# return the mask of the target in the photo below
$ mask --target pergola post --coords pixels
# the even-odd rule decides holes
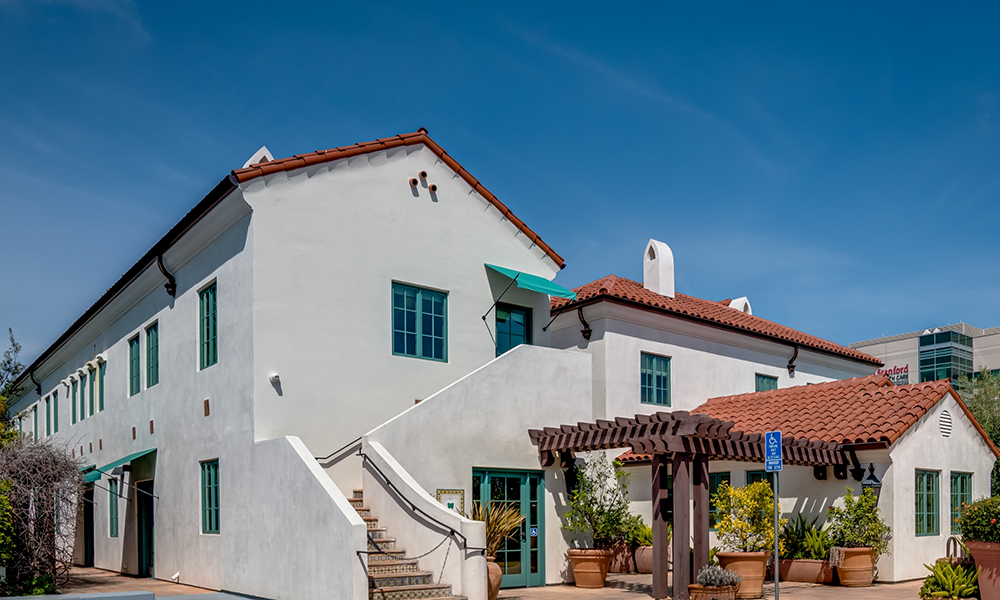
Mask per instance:
[[[692,462],[693,476],[693,503],[694,509],[693,528],[694,540],[693,571],[696,575],[700,569],[709,563],[709,547],[710,507],[708,457],[703,454],[696,454]]]
[[[670,597],[668,574],[669,569],[668,534],[668,528],[670,524],[668,517],[672,512],[669,484],[668,461],[668,454],[652,454],[652,489],[653,511],[652,525],[653,533],[652,598],[657,599],[664,599]]]
[[[674,453],[672,463],[673,513],[672,551],[673,565],[673,593],[671,597],[675,600],[688,600],[688,586],[692,583],[691,578],[690,533],[691,477],[690,471],[692,455],[688,453]]]

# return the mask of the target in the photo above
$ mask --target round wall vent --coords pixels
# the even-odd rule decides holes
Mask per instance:
[[[953,426],[952,417],[948,410],[943,410],[940,415],[939,420],[940,433],[944,438],[950,437],[952,430],[952,424]]]

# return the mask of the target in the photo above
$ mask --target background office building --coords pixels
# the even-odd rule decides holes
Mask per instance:
[[[885,337],[850,344],[851,348],[860,350],[883,361],[885,366],[877,372],[885,375],[898,385],[946,379],[954,381],[964,375],[969,375],[984,370],[1000,372],[1000,327],[984,329],[963,323]]]

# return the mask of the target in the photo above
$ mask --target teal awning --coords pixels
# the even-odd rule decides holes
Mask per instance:
[[[156,448],[149,449],[134,453],[108,464],[98,469],[85,473],[84,477],[84,481],[89,483],[100,480],[102,476],[110,475],[110,471],[116,468],[148,454],[156,451]]]
[[[517,287],[554,296],[575,300],[577,296],[574,292],[541,277],[490,264],[486,264],[487,267],[514,280]]]

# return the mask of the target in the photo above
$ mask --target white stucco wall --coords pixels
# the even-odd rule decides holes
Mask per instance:
[[[777,377],[779,388],[868,375],[874,373],[875,367],[806,350],[800,348],[794,375],[788,375],[787,364],[794,350],[786,345],[640,309],[602,302],[583,307],[584,315],[593,330],[590,341],[584,340],[579,331],[582,327],[575,311],[560,315],[551,326],[551,344],[556,347],[581,349],[594,355],[594,418],[609,418],[654,412],[665,409],[641,403],[640,375],[641,353],[647,353],[670,357],[671,409],[691,410],[709,398],[755,391],[755,373]]]
[[[423,488],[432,494],[437,489],[464,489],[466,496],[466,511],[471,510],[473,468],[487,468],[541,471],[537,449],[528,436],[529,429],[590,420],[591,360],[588,354],[521,345],[475,371],[367,434],[367,440],[380,443]],[[570,578],[566,555],[572,535],[560,530],[566,506],[565,477],[558,467],[545,469],[545,578],[547,583],[559,583]],[[406,535],[405,523],[386,522],[385,526],[398,536]],[[379,491],[365,488],[366,497]]]
[[[484,268],[487,262],[551,279],[559,270],[548,256],[424,147],[412,146],[253,180],[245,186],[247,201],[253,206],[255,218],[254,315],[254,389],[257,440],[293,433],[299,436],[318,457],[326,455],[496,357],[491,335],[496,317],[481,318],[511,281]],[[391,288],[393,281],[447,292],[448,361],[440,362],[392,355]],[[535,344],[545,344],[546,334],[540,330],[548,320],[548,296],[512,287],[502,301],[532,307]],[[345,493],[361,485],[360,462],[348,458],[328,470]],[[427,183],[439,186],[434,195],[423,184],[414,189],[407,182],[421,171],[428,171]],[[266,378],[271,371],[281,374],[280,392]]]

